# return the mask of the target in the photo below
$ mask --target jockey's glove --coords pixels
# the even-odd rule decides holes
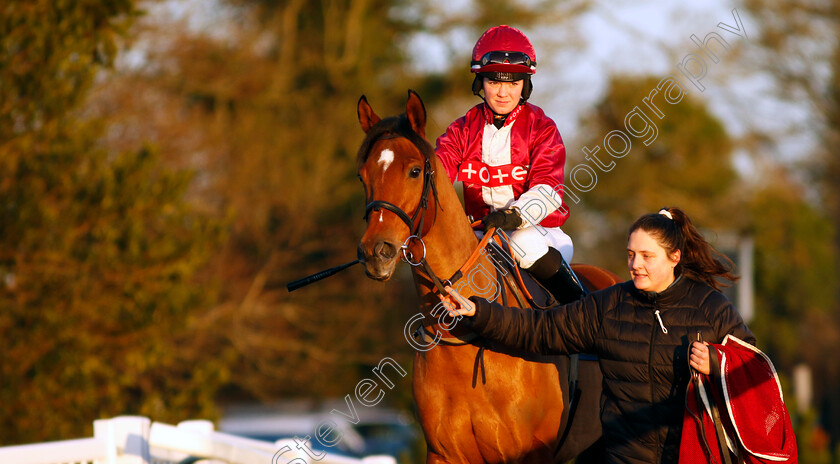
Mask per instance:
[[[504,230],[510,230],[517,229],[523,222],[521,217],[517,210],[510,208],[502,209],[492,212],[481,219],[482,224],[485,231],[491,227]]]

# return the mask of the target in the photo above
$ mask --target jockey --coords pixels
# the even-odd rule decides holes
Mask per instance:
[[[472,87],[473,93],[484,100],[452,123],[436,142],[436,153],[442,162],[451,181],[463,181],[466,213],[473,218],[480,218],[485,232],[490,226],[509,231],[516,261],[537,279],[562,303],[579,298],[583,292],[567,263],[573,258],[573,244],[571,238],[560,229],[570,213],[562,201],[565,148],[556,124],[538,107],[527,102],[533,88],[530,76],[536,72],[536,56],[531,42],[520,30],[502,25],[488,29],[475,44],[472,55],[471,71],[476,74]]]

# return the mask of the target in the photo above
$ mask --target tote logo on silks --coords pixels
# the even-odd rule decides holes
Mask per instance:
[[[523,165],[511,164],[496,166],[491,166],[481,162],[475,161],[469,161],[462,164],[459,171],[458,179],[465,183],[474,184],[489,187],[495,187],[518,184],[525,182],[528,172],[528,166]]]

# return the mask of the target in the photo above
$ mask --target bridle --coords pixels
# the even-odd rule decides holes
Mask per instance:
[[[409,235],[400,248],[403,255],[403,260],[414,267],[422,266],[424,271],[431,279],[442,294],[446,294],[443,283],[435,274],[425,259],[426,247],[422,237],[424,229],[425,217],[429,207],[429,195],[434,194],[435,207],[443,210],[439,200],[435,182],[435,172],[432,168],[430,158],[426,157],[423,169],[424,184],[418,204],[411,216],[398,206],[387,201],[381,200],[372,200],[366,205],[364,219],[368,224],[371,211],[379,211],[383,209],[392,212],[405,223],[409,230]],[[413,241],[419,242],[422,247],[422,256],[416,258],[408,248]],[[382,136],[378,140],[402,137],[397,134],[392,133]],[[413,140],[406,138],[410,142],[422,153],[422,151]]]
[[[406,225],[410,232],[410,236],[416,236],[419,240],[421,237],[425,216],[428,209],[429,197],[430,192],[434,193],[436,206],[440,207],[434,178],[435,172],[431,167],[430,159],[426,159],[423,167],[424,183],[418,206],[411,217],[399,207],[387,201],[381,200],[373,200],[366,205],[364,220],[369,222],[369,216],[372,211],[379,211],[383,209],[387,210],[397,215]],[[419,215],[420,220],[415,224]]]

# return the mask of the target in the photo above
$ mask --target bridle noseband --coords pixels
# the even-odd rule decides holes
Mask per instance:
[[[383,209],[387,210],[395,214],[405,223],[409,230],[409,236],[406,242],[403,246],[403,251],[409,242],[413,237],[422,242],[422,237],[425,215],[428,209],[429,203],[429,194],[433,192],[436,206],[442,209],[439,202],[435,182],[435,172],[432,168],[430,159],[426,159],[424,165],[423,173],[424,177],[424,184],[418,206],[415,210],[413,215],[409,217],[409,215],[399,207],[387,201],[381,200],[374,200],[369,202],[366,207],[364,219],[368,222],[371,211],[379,211]],[[407,259],[410,264],[416,264]]]

